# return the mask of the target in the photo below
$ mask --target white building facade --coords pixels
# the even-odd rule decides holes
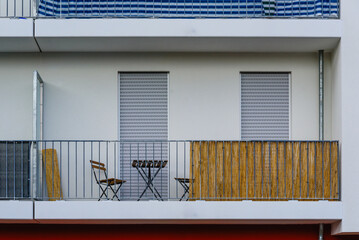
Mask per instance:
[[[41,1],[38,5],[16,1],[10,4],[2,2],[0,25],[0,137],[3,184],[0,193],[1,222],[80,223],[161,223],[310,224],[331,224],[331,235],[359,234],[357,195],[358,163],[355,137],[359,131],[355,126],[359,113],[355,106],[357,97],[356,90],[359,33],[355,32],[359,17],[356,13],[359,5],[356,1],[321,1],[321,8],[312,9],[307,1],[283,1],[253,1],[254,6],[246,9],[229,4],[231,11],[219,10],[217,5],[196,8],[194,3],[174,12],[165,4],[159,9],[155,3],[151,6],[113,1],[102,7],[69,1],[68,5],[54,1]],[[158,161],[158,167],[136,167],[133,161]],[[107,173],[101,189],[96,181],[98,174],[104,169]],[[103,193],[110,199],[122,201],[97,201]],[[183,182],[189,188],[186,196],[180,179],[190,179]],[[110,178],[121,179],[123,183],[109,184]],[[97,168],[89,160],[101,162]]]

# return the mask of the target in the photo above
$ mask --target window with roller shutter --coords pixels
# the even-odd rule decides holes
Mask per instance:
[[[136,169],[130,166],[133,160],[168,160],[168,147],[167,143],[168,137],[168,73],[119,73],[119,91],[120,111],[119,122],[121,147],[120,157],[121,167],[121,176],[126,182],[121,189],[121,198],[126,199],[137,199],[146,186],[143,180]],[[168,193],[168,167],[161,170],[154,181],[154,185],[164,199]],[[154,197],[150,190],[148,190],[142,199],[153,199]],[[153,173],[157,170],[152,168]]]
[[[290,136],[290,73],[241,73],[241,112],[241,140],[289,140]]]

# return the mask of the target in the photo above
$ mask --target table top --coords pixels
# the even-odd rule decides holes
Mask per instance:
[[[167,165],[168,161],[169,160],[137,160],[133,160],[132,165],[132,167],[149,168],[163,168]]]

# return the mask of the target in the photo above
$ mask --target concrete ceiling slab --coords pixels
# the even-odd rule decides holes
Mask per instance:
[[[329,51],[335,47],[341,36],[341,20],[298,20],[288,19],[284,20],[260,19],[37,19],[35,23],[35,35],[42,51],[47,52],[141,52],[309,52],[321,49]]]
[[[338,38],[243,38],[229,37],[225,38],[217,37],[151,37],[78,37],[58,37],[54,38],[48,37],[39,37],[37,40],[43,52],[313,52],[322,49],[326,51],[330,51],[335,48],[339,40]]]
[[[0,52],[39,52],[39,49],[33,36],[34,30],[34,24],[33,19],[0,19]]]

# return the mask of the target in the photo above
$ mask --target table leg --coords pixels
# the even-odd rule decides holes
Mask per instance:
[[[160,172],[161,168],[159,168],[153,176],[152,178],[150,174],[147,175],[145,171],[141,168],[140,169],[142,170],[143,174],[141,172],[138,168],[138,170],[142,177],[146,183],[147,186],[146,187],[139,198],[138,201],[142,198],[147,189],[149,188],[156,198],[157,200],[159,199],[163,201],[163,197],[162,199],[161,195],[155,187],[153,183],[152,183],[155,178],[158,174]],[[145,178],[143,175],[145,175],[147,177],[147,181]],[[158,197],[156,196],[158,195]],[[157,192],[157,195],[156,194]]]
[[[151,180],[144,170],[142,169],[144,168],[140,168],[136,167],[139,173],[145,182],[146,183],[146,187],[140,196],[137,201],[139,201],[143,196],[147,189],[149,188],[156,198],[157,200],[158,198],[155,193],[151,187]],[[140,172],[142,171],[143,173]]]

